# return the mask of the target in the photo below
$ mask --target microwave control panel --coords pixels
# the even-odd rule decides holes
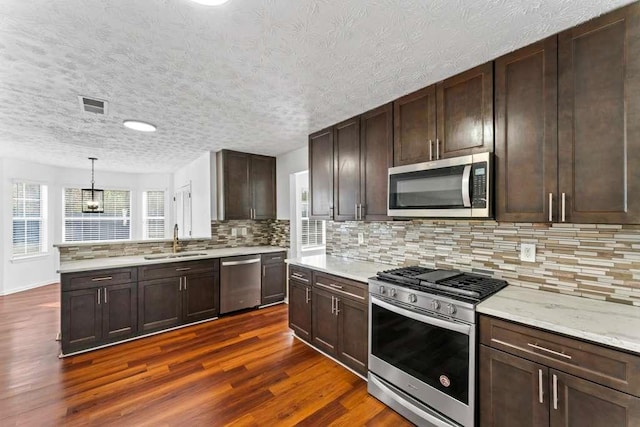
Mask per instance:
[[[488,167],[487,162],[480,162],[478,163],[473,163],[471,172],[472,176],[472,186],[471,190],[472,196],[472,208],[487,208],[487,177]]]

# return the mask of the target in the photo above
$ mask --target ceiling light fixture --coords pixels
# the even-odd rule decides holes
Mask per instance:
[[[92,163],[91,170],[91,188],[86,188],[81,190],[82,213],[104,213],[104,190],[94,188],[94,163],[97,158],[89,157]]]
[[[216,6],[221,5],[227,2],[229,0],[190,0],[196,3],[201,4],[207,6]]]
[[[133,120],[125,120],[123,123],[124,126],[130,129],[131,129],[144,132],[153,132],[157,129],[155,125],[145,122]]]

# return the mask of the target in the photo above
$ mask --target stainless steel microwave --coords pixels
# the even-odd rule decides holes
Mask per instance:
[[[487,218],[492,215],[491,185],[492,181],[492,153],[482,153],[415,164],[389,168],[388,173],[388,215],[392,217],[450,217]]]

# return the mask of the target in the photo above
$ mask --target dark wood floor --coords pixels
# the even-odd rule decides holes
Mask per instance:
[[[409,424],[400,416],[367,394],[364,381],[294,338],[287,326],[287,305],[281,305],[246,313],[59,360],[59,344],[54,340],[59,328],[59,285],[44,287],[0,298],[0,426],[101,425],[138,426],[178,425],[194,427],[201,425],[307,425],[311,426],[342,425],[400,426]]]

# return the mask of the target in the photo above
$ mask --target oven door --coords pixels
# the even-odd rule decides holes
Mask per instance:
[[[475,325],[457,322],[432,316],[426,313],[407,309],[383,300],[371,295],[369,315],[370,328],[369,347],[369,370],[382,379],[460,424],[472,426],[474,418],[475,354]]]

